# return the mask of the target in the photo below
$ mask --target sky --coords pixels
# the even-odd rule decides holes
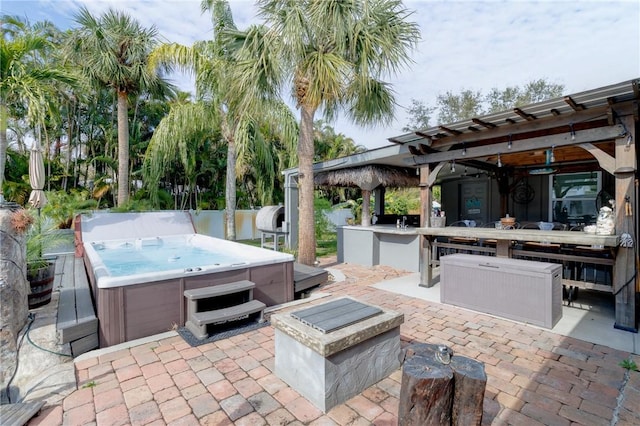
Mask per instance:
[[[387,78],[395,93],[397,106],[394,122],[388,126],[363,129],[342,118],[331,124],[337,133],[341,133],[368,148],[377,148],[391,143],[386,139],[407,133],[401,129],[410,121],[407,111],[413,98],[435,107],[437,96],[450,92],[456,95],[466,89],[486,94],[493,88],[503,89],[510,86],[523,86],[530,81],[541,79],[565,86],[564,94],[572,94],[640,77],[640,0],[606,1],[602,0],[506,1],[463,1],[405,0],[404,5],[414,12],[410,18],[421,27],[421,40],[411,55],[413,63],[397,74]],[[128,13],[146,27],[156,26],[162,41],[191,45],[194,41],[211,39],[212,35],[209,15],[201,13],[199,0],[1,0],[0,13],[27,17],[31,23],[47,19],[62,29],[76,27],[73,17],[82,4],[93,14],[97,16],[111,7]],[[240,30],[260,21],[256,15],[257,9],[253,0],[230,0],[235,23]],[[173,80],[182,90],[193,91],[193,80],[187,75],[173,75]]]

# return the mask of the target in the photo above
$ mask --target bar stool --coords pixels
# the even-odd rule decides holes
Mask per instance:
[[[587,282],[592,282],[596,284],[608,285],[612,285],[612,271],[611,266],[586,262],[582,262],[579,269],[580,275],[575,279]],[[611,259],[612,255],[611,250],[603,247],[583,246],[576,246],[575,249],[576,254],[587,257]]]
[[[478,246],[478,239],[471,237],[459,237],[453,236],[455,237],[448,237],[448,242],[454,244],[459,244],[471,246]],[[470,226],[471,221],[465,220],[457,221],[447,226],[450,227],[475,227],[475,221],[473,221],[474,226]],[[471,251],[466,250],[462,250],[461,253],[471,253]]]

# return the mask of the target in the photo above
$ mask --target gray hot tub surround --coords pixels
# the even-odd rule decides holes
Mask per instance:
[[[356,395],[389,375],[400,367],[400,326],[404,321],[403,314],[365,304],[350,298],[340,298],[311,308],[289,313],[272,315],[271,322],[275,329],[275,374],[324,412]],[[340,322],[347,325],[340,327]]]

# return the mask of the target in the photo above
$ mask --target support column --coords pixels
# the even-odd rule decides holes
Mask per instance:
[[[431,170],[428,164],[420,168],[420,199],[421,203],[420,218],[420,224],[424,227],[429,227],[430,223],[429,219],[431,214],[432,198],[431,186],[435,180],[435,175],[430,179]],[[430,237],[423,235],[421,237],[419,260],[420,279],[419,286],[428,288],[433,286],[432,261],[431,263],[432,254]],[[432,172],[437,175],[438,168]]]
[[[296,249],[298,245],[298,220],[299,216],[298,209],[298,200],[297,169],[293,172],[285,173],[285,181],[284,186],[285,194],[285,216],[282,230],[288,232],[285,237],[286,247],[290,249]]]
[[[384,213],[385,199],[386,187],[380,186],[373,190],[374,200],[374,214],[378,216],[385,214]]]
[[[371,191],[366,189],[362,189],[362,196],[363,200],[362,204],[361,225],[367,227],[371,225],[370,203],[370,199]]]
[[[615,297],[615,321],[614,328],[635,332],[638,332],[638,312],[636,296],[636,284],[638,279],[636,268],[637,235],[633,235],[634,225],[633,227],[634,215],[639,213],[633,210],[632,206],[637,206],[636,194],[634,189],[636,166],[635,138],[636,134],[633,116],[626,116],[621,119],[629,134],[615,140],[615,171],[616,233],[621,234],[627,233],[634,239],[633,243],[634,247],[625,247],[621,245],[618,249],[613,274],[613,289]]]

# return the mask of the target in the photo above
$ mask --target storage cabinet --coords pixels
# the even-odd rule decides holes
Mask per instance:
[[[450,304],[486,313],[551,329],[562,316],[562,270],[559,264],[464,254],[454,254],[441,257],[440,284],[441,302]]]

